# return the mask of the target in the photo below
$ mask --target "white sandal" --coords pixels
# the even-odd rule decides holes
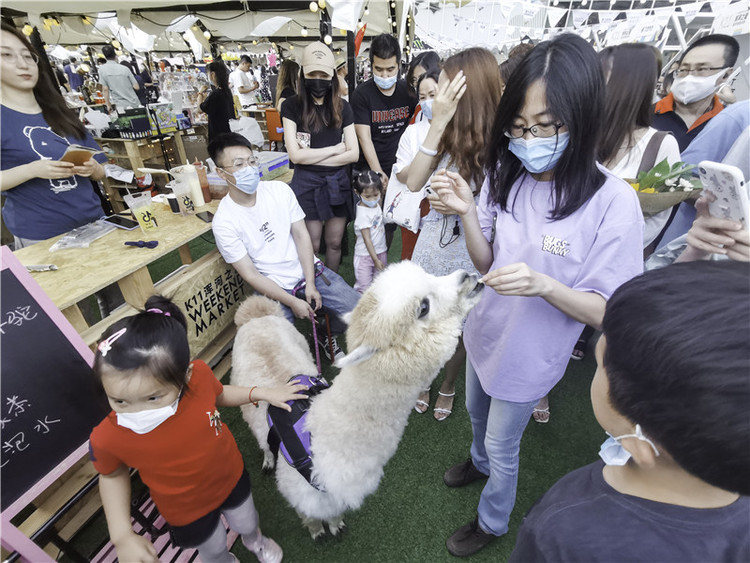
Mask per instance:
[[[452,409],[448,409],[435,407],[433,410],[434,412],[434,416],[437,421],[442,421],[446,419],[452,413]],[[455,397],[455,392],[448,394],[443,393],[439,391],[439,395],[445,397]],[[438,417],[439,414],[445,416]]]
[[[424,414],[429,408],[429,402],[419,399],[418,399],[415,404],[414,409],[418,414]],[[430,388],[422,390],[422,393],[430,393]],[[429,394],[428,396],[428,401],[429,401]],[[420,410],[420,406],[422,409],[424,410]]]

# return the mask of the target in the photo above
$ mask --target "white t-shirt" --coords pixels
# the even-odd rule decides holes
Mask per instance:
[[[304,276],[295,244],[291,232],[291,224],[301,220],[306,216],[297,202],[296,197],[288,185],[279,181],[259,182],[255,205],[251,207],[242,206],[233,201],[230,196],[222,198],[212,223],[212,227],[218,248],[225,261],[231,265],[248,255],[259,272],[285,289],[292,289]]]
[[[612,173],[622,179],[635,179],[646,148],[653,135],[658,131],[651,126],[644,136],[640,139],[629,153],[610,169]],[[649,217],[645,218],[644,237],[644,248],[650,244],[659,234],[668,220],[671,212],[671,208]],[[657,154],[654,165],[658,164],[666,158],[670,166],[681,160],[679,148],[677,141],[672,135],[667,135],[662,141]]]
[[[252,83],[248,77],[249,76],[238,67],[230,73],[229,78],[230,87],[231,87],[234,94],[238,96],[240,102],[243,107],[255,103],[255,99],[253,93],[240,93],[238,88],[241,86],[248,88],[252,87]]]
[[[355,234],[356,238],[355,255],[362,256],[370,255],[361,234],[361,229],[370,229],[370,237],[377,255],[387,250],[382,210],[379,205],[375,207],[371,208],[357,204],[356,209],[356,216],[354,226]]]

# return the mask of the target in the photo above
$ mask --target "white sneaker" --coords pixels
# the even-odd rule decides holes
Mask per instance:
[[[319,346],[323,349],[325,356],[330,360],[334,361],[339,359],[345,355],[343,351],[340,347],[337,342],[336,337],[331,337],[331,342],[333,350],[334,358],[332,359],[330,354],[330,349],[327,336],[318,336],[318,342]]]
[[[249,549],[257,556],[259,563],[280,563],[283,558],[283,550],[274,540],[262,535],[259,545],[256,549]]]

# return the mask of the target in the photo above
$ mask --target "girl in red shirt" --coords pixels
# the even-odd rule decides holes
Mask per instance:
[[[93,431],[90,438],[91,458],[100,475],[100,492],[111,538],[121,562],[158,562],[156,550],[148,539],[133,532],[130,521],[130,484],[129,467],[137,468],[157,507],[170,526],[173,538],[179,546],[198,549],[201,560],[216,563],[230,563],[237,560],[227,549],[225,529],[219,520],[224,515],[231,528],[240,534],[244,545],[263,563],[278,563],[284,554],[277,543],[261,534],[252,498],[250,481],[235,441],[229,429],[222,424],[217,406],[235,406],[263,400],[290,411],[286,401],[302,398],[306,386],[292,383],[277,388],[243,387],[222,385],[204,362],[197,360],[191,363],[184,315],[174,303],[162,296],[153,296],[146,303],[144,312],[121,320],[108,329],[98,347],[94,367],[113,410]]]

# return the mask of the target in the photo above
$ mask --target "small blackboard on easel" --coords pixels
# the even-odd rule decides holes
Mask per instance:
[[[7,528],[11,519],[85,454],[90,432],[111,410],[92,373],[93,354],[78,334],[9,249],[3,246],[0,270],[0,363],[2,369],[0,388],[0,423],[2,435],[0,453],[0,485],[2,502],[3,545],[24,554],[14,530]]]

